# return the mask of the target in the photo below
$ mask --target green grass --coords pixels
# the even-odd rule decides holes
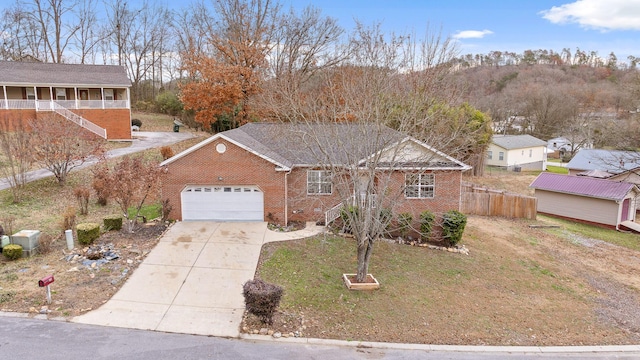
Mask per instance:
[[[561,225],[564,230],[558,229],[548,229],[548,231],[562,237],[567,237],[567,232],[577,234],[589,238],[600,240],[628,248],[634,250],[640,250],[640,235],[631,233],[625,233],[614,230],[586,224],[546,216],[542,215],[538,215],[539,219],[544,221],[553,222]]]
[[[564,174],[568,174],[568,169],[564,167],[549,165],[547,165],[547,171],[551,173]]]
[[[140,211],[139,215],[144,216],[147,220],[151,220],[160,217],[162,213],[162,209],[161,205],[156,203],[157,204],[153,204],[143,205]],[[136,209],[132,207],[128,209],[128,215],[131,220],[135,215]]]

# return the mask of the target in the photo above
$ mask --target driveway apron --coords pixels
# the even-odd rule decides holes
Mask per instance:
[[[73,322],[98,325],[226,337],[238,337],[244,308],[244,299],[242,295],[242,284],[248,280],[253,279],[263,243],[281,239],[273,235],[264,222],[240,223],[191,222],[178,222],[172,226],[118,292],[100,308],[74,318]],[[303,236],[316,232],[310,228]],[[293,237],[288,235],[281,240]]]

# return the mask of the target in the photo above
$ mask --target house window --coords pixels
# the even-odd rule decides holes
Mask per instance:
[[[435,178],[433,174],[405,174],[405,198],[434,198]]]
[[[66,100],[66,89],[62,88],[57,88],[55,89],[56,95],[56,100]]]
[[[492,158],[492,151],[487,151],[487,157],[490,161]]]
[[[114,99],[114,94],[113,89],[104,89],[104,94],[106,102],[107,101],[113,101]]]
[[[504,160],[504,152],[499,152],[499,160],[502,161]]]
[[[529,156],[531,159],[532,155],[532,149],[529,149]]]
[[[36,100],[35,93],[34,89],[32,88],[26,88],[26,99],[29,100]]]
[[[307,173],[307,194],[331,194],[332,192],[331,171],[313,170],[309,170]]]

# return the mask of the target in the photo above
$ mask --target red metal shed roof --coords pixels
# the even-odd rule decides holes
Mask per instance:
[[[563,193],[573,194],[590,197],[615,200],[623,200],[625,197],[636,185],[626,182],[619,182],[602,179],[579,176],[573,176],[543,172],[531,183],[530,187],[537,189]]]

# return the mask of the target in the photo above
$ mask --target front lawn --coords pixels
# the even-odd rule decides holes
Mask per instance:
[[[558,261],[552,253],[572,244],[562,239],[551,237],[555,245],[548,247],[548,235],[541,231],[529,229],[524,222],[471,217],[463,242],[471,251],[470,256],[381,241],[376,244],[369,271],[381,282],[381,289],[373,292],[356,292],[347,290],[341,280],[342,273],[353,273],[356,267],[354,240],[330,236],[264,245],[257,277],[285,287],[280,319],[273,327],[283,333],[295,326],[294,317],[304,326],[304,336],[333,339],[444,344],[540,345],[560,345],[628,343],[633,336],[606,322],[599,321],[595,308],[594,291],[583,276],[586,271],[576,273],[576,261]]]

